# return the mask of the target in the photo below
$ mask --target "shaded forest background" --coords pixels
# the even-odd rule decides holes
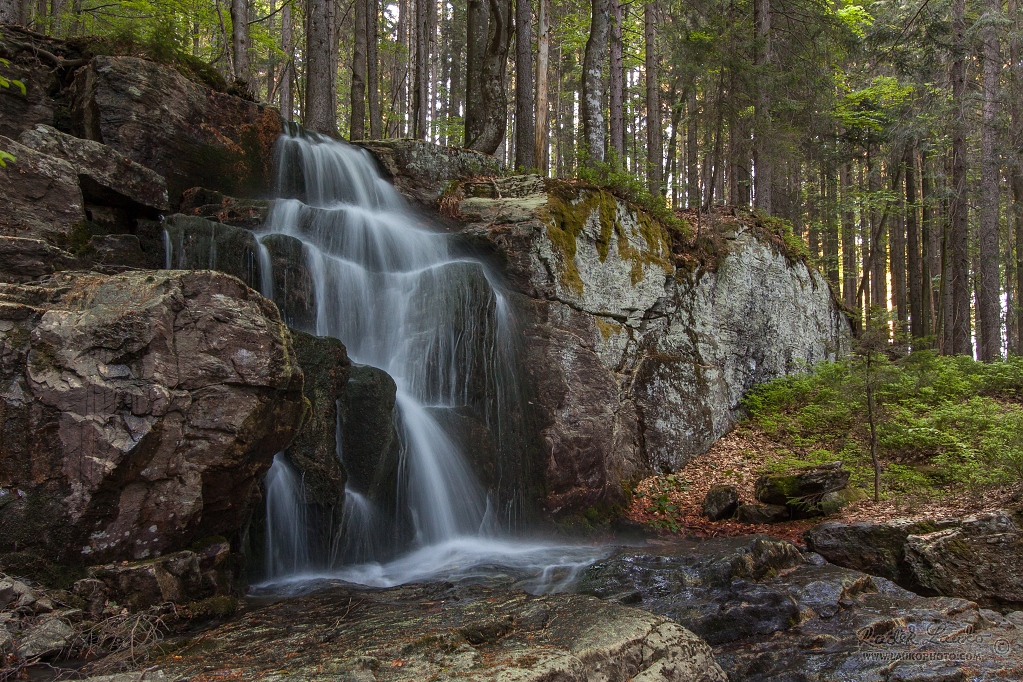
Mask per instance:
[[[886,319],[895,345],[994,360],[1023,350],[1023,4],[1018,0],[821,1],[817,0],[453,0],[0,0],[0,21],[59,37],[99,36],[160,58],[200,60],[214,68],[235,93],[279,107],[285,117],[316,131],[352,139],[409,137],[474,148],[496,156],[515,169],[621,187],[628,195],[678,211],[708,211],[722,204],[780,218],[826,275],[848,310],[860,320]]]

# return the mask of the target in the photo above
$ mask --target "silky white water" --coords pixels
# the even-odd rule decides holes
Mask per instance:
[[[507,513],[495,509],[493,496],[481,486],[454,436],[437,417],[439,411],[466,408],[481,416],[496,439],[507,438],[508,412],[518,397],[513,342],[516,327],[500,288],[481,262],[454,252],[450,238],[422,220],[379,173],[366,150],[303,132],[282,137],[277,145],[278,192],[260,240],[279,234],[299,239],[314,295],[315,323],[312,333],[341,339],[353,361],[383,369],[397,385],[396,424],[401,446],[394,515],[375,507],[366,490],[346,489],[343,518],[327,565],[314,565],[307,548],[299,548],[291,536],[270,536],[284,529],[289,533],[303,503],[293,470],[280,456],[267,476],[267,576],[271,582],[286,583],[328,576],[366,585],[387,586],[433,578],[442,579],[510,571],[537,590],[558,589],[601,552],[593,547],[568,547],[510,539]],[[266,296],[275,293],[268,248],[259,244],[260,287]],[[404,535],[385,525],[404,521],[412,525]],[[286,547],[296,548],[290,560],[280,556]]]

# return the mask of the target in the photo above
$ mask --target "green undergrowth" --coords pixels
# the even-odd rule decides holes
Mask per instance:
[[[1023,480],[1023,357],[989,364],[979,363],[967,357],[941,357],[930,351],[921,351],[893,361],[883,356],[872,370],[877,386],[877,414],[878,452],[882,465],[881,488],[883,497],[916,496],[941,498],[946,492],[980,492],[988,488],[1015,484]],[[777,379],[754,390],[745,401],[750,424],[778,445],[775,455],[766,465],[774,471],[840,460],[852,471],[853,484],[869,489],[872,485],[864,364],[856,358],[820,366],[811,372]]]

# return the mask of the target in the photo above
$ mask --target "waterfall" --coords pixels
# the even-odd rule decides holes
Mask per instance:
[[[483,566],[528,567],[547,575],[564,575],[550,566],[577,566],[593,551],[507,540],[512,514],[495,512],[497,502],[475,475],[453,424],[469,413],[490,432],[500,453],[515,448],[516,407],[520,400],[515,373],[514,324],[503,290],[481,261],[457,253],[449,237],[424,221],[379,173],[367,151],[302,131],[281,136],[275,151],[278,197],[257,237],[261,292],[274,294],[271,256],[263,242],[279,235],[298,240],[310,284],[313,314],[307,318],[305,331],[342,340],[352,361],[382,369],[393,378],[397,387],[395,426],[401,443],[394,515],[376,509],[366,490],[345,489],[343,519],[334,536],[331,566],[309,566],[309,548],[302,545],[301,515],[287,511],[301,506],[301,484],[284,458],[277,457],[267,479],[267,572],[270,579],[318,572],[365,584],[385,586],[433,576],[471,573]],[[517,492],[501,503],[510,509]]]
[[[301,478],[281,452],[275,456],[266,478],[265,574],[272,578],[304,572],[310,568],[307,525],[304,510],[305,506]]]

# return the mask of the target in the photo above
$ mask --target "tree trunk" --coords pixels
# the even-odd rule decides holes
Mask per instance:
[[[515,116],[515,167],[524,170],[534,170],[537,166],[535,147],[534,88],[532,65],[532,37],[531,33],[532,15],[530,0],[516,0],[515,30],[516,34],[516,67]]]
[[[647,2],[645,6],[644,29],[646,52],[647,143],[648,189],[653,196],[664,196],[663,172],[663,138],[660,96],[659,70],[657,44],[657,6],[655,2]]]
[[[546,176],[549,168],[548,139],[548,113],[549,109],[548,92],[550,36],[550,0],[538,0],[537,33],[537,54],[536,93],[535,97],[536,115],[534,150],[535,161],[541,175]]]
[[[489,32],[482,58],[482,67],[479,80],[480,96],[476,122],[477,127],[475,136],[468,139],[466,146],[488,154],[494,154],[505,139],[508,104],[506,84],[507,66],[510,43],[512,11],[511,0],[489,0],[488,13]],[[472,109],[473,102],[468,101],[467,106]],[[470,72],[473,63],[470,59]]]
[[[333,0],[306,0],[306,48],[305,52],[306,88],[304,125],[307,129],[333,136],[337,135],[336,95],[337,55],[338,43],[336,39],[334,8]]]
[[[920,161],[921,189],[921,252],[922,308],[923,320],[921,326],[923,336],[931,336],[936,334],[937,311],[936,306],[940,293],[934,285],[933,279],[934,273],[940,273],[940,230],[934,215],[934,207],[933,184],[929,161],[929,155],[926,149],[921,150]]]
[[[625,15],[621,0],[610,0],[611,18],[610,37],[609,90],[609,111],[610,145],[616,152],[618,163],[625,164],[624,99],[624,84],[622,26]]]
[[[1012,128],[1015,134],[1012,144],[1016,152],[1011,172],[1011,179],[1015,236],[1016,314],[1016,354],[1023,356],[1023,74],[1021,60],[1023,56],[1023,39],[1017,22],[1009,47],[1012,66],[1012,77],[1009,89],[1011,106]],[[1011,16],[1018,19],[1020,8],[1018,0],[1009,0],[1008,8]]]
[[[843,206],[842,217],[843,296],[843,301],[846,307],[852,310],[857,308],[856,294],[857,282],[857,250],[855,230],[855,217],[852,201],[852,170],[850,162],[842,165],[841,174],[841,185]]]
[[[1001,63],[998,30],[993,18],[1001,13],[1001,0],[989,0],[988,9],[992,16],[983,29],[983,76],[981,193],[979,231],[979,282],[977,311],[979,331],[978,356],[980,360],[988,362],[1001,358],[1002,337],[1001,332],[999,224],[1000,176],[999,162],[996,147],[998,139],[998,104]]]
[[[294,114],[294,99],[293,90],[294,68],[293,32],[292,5],[288,1],[282,8],[282,51],[284,55],[284,61],[280,78],[280,106],[282,117],[289,122],[293,120]]]
[[[415,0],[415,62],[413,96],[413,118],[412,137],[418,139],[427,139],[427,108],[429,80],[428,70],[429,66],[428,35],[428,4],[433,0]]]
[[[918,350],[918,340],[926,335],[925,320],[923,309],[923,276],[919,226],[918,221],[916,154],[915,143],[911,141],[906,147],[904,155],[906,200],[906,241],[910,330],[914,350]]]
[[[686,132],[687,136],[686,147],[687,175],[687,208],[699,210],[701,203],[701,197],[698,162],[699,158],[697,121],[697,100],[694,88],[689,94],[687,102],[687,111]]]
[[[892,286],[892,299],[895,312],[895,318],[898,323],[896,330],[898,336],[903,337],[908,327],[909,317],[908,307],[906,239],[904,214],[905,208],[903,200],[904,193],[899,181],[893,181],[893,193],[896,197],[895,202],[895,210],[889,220],[891,282]],[[892,166],[901,165],[901,159],[897,161],[893,159]]]
[[[378,45],[379,9],[379,0],[365,0],[367,15],[367,78],[366,85],[368,93],[369,119],[370,135],[371,139],[381,139],[383,135],[382,126],[383,119],[380,98]]]
[[[1015,243],[1016,299],[1016,322],[1017,328],[1015,354],[1023,356],[1023,170],[1018,161],[1011,176],[1014,213],[1015,233]]]
[[[952,54],[950,74],[953,113],[952,143],[951,194],[949,200],[950,250],[950,284],[952,309],[948,312],[951,326],[951,354],[973,356],[973,347],[971,337],[970,302],[970,266],[968,218],[967,175],[966,70],[967,48],[965,32],[965,0],[952,0]]]
[[[840,289],[839,250],[839,219],[837,207],[837,190],[835,173],[830,161],[825,161],[822,175],[824,200],[825,252],[827,277],[837,295]]]
[[[350,141],[362,141],[365,136],[366,71],[367,62],[366,57],[368,47],[367,43],[368,23],[367,0],[354,0],[354,40],[352,60],[352,77],[350,91]]]
[[[755,58],[758,67],[756,100],[754,108],[755,127],[754,134],[754,207],[768,214],[772,213],[772,187],[773,163],[770,139],[771,134],[770,93],[766,73],[772,59],[771,40],[770,0],[753,0],[755,29],[757,38]]]
[[[248,5],[248,0],[231,0],[230,11],[232,23],[232,48],[235,79],[243,82],[247,86],[251,86],[251,76],[249,54]]]
[[[610,0],[591,0],[591,15],[589,36],[585,49],[582,74],[582,91],[581,114],[585,149],[581,156],[587,163],[594,164],[604,163],[605,158],[604,118],[602,109],[603,99],[603,79],[602,70],[608,44]]]
[[[483,97],[482,92],[483,62],[487,48],[489,32],[489,0],[468,0],[467,23],[466,111],[465,116],[465,146],[470,146],[470,141],[478,138],[482,131],[483,117]]]

